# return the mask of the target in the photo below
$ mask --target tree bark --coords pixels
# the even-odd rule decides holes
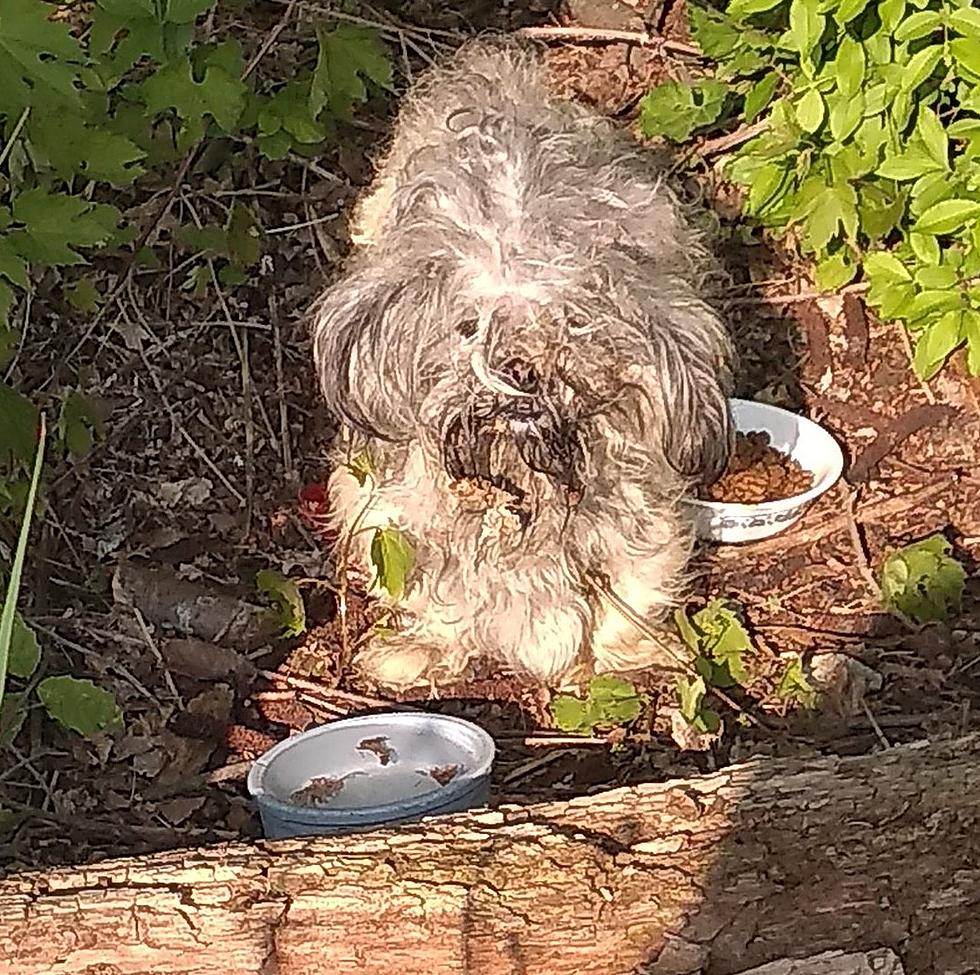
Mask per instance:
[[[896,951],[908,975],[959,975],[980,970],[980,734],[959,740],[903,747],[860,758],[757,761],[695,779],[623,789],[573,801],[468,814],[382,833],[207,848],[17,876],[0,883],[0,971],[7,975],[321,975],[402,975],[510,975],[625,975],[631,973],[728,975],[781,959],[886,948]]]

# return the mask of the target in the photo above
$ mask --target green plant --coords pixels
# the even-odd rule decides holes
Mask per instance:
[[[82,273],[92,248],[127,257],[144,269],[160,266],[153,236],[134,254],[130,245],[139,237],[136,222],[124,208],[144,181],[153,189],[171,180],[180,160],[199,145],[206,147],[212,167],[235,155],[222,145],[235,142],[269,160],[317,154],[357,104],[392,87],[392,66],[385,47],[374,30],[346,23],[300,36],[287,78],[261,75],[233,37],[215,41],[196,30],[199,19],[215,10],[217,0],[97,0],[79,30],[51,17],[59,5],[45,0],[4,0],[0,5],[0,361],[5,367],[19,343],[14,314],[36,277],[47,272],[72,307],[90,313],[103,301],[93,277]],[[221,286],[239,285],[261,256],[262,230],[255,212],[237,202],[216,220],[179,226],[162,242],[191,257],[185,288],[199,293],[213,286],[212,267]],[[0,513],[18,511],[23,504],[37,418],[36,407],[9,382],[0,379]],[[69,396],[62,405],[60,446],[75,456],[86,449],[99,425],[81,402]]]
[[[586,696],[582,699],[571,695],[558,695],[550,702],[550,711],[557,727],[569,734],[591,735],[598,729],[607,729],[627,724],[637,719],[643,710],[645,699],[631,682],[611,675],[594,677],[590,682]]]
[[[722,171],[746,190],[744,211],[767,227],[792,238],[814,260],[817,285],[832,291],[862,276],[868,301],[884,319],[901,320],[915,336],[914,368],[923,379],[935,374],[954,350],[966,345],[969,371],[980,375],[980,14],[970,0],[730,0],[723,11],[702,5],[689,8],[693,37],[716,64],[710,99],[694,97],[706,81],[692,82],[687,99],[671,87],[669,96],[648,97],[640,122],[646,134],[678,139],[734,119],[745,125],[746,140],[722,159]]]
[[[952,614],[961,610],[966,574],[962,565],[951,555],[952,547],[943,536],[937,534],[903,548],[891,554],[882,564],[880,584],[886,607],[920,623],[949,620]]]
[[[370,557],[376,573],[375,584],[387,591],[393,599],[398,600],[404,595],[415,561],[415,550],[409,538],[395,526],[375,529],[370,548]]]
[[[2,611],[0,611],[0,705],[2,707],[8,669],[11,665],[16,676],[26,676],[36,667],[38,658],[37,645],[32,633],[17,613],[17,604],[30,529],[43,465],[46,436],[45,422],[42,415],[35,453],[34,465],[25,512],[23,517],[13,560],[8,577]]]
[[[702,734],[713,734],[719,730],[721,725],[720,717],[717,712],[705,706],[705,700],[707,692],[707,685],[704,678],[700,676],[692,681],[682,677],[677,678],[676,683],[678,698],[678,708],[681,715],[696,731]]]
[[[747,682],[749,675],[745,665],[745,655],[754,652],[753,645],[734,608],[726,600],[714,599],[690,618],[682,608],[675,611],[675,622],[685,642],[695,655],[694,664],[699,674],[712,686],[724,688]]]
[[[794,702],[807,709],[813,708],[816,702],[817,692],[804,670],[800,655],[795,653],[787,656],[786,662],[775,689],[776,696],[781,700],[789,702]]]
[[[284,636],[291,637],[299,636],[306,631],[306,614],[304,600],[296,584],[280,572],[269,569],[259,570],[256,576],[256,585],[259,592],[274,604],[273,615],[276,622],[281,628]]]

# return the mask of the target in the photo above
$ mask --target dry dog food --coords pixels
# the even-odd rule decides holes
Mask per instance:
[[[701,499],[719,502],[752,504],[786,499],[807,491],[813,484],[813,476],[787,455],[772,447],[769,434],[763,431],[736,434],[735,448],[726,471],[720,479],[703,491]]]

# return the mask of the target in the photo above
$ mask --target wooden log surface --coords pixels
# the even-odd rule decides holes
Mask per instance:
[[[0,883],[0,971],[6,975],[308,975],[413,975],[510,975],[624,975],[632,973],[729,975],[781,959],[890,948],[910,975],[960,975],[980,971],[980,747],[979,736],[891,749],[863,757],[756,761],[699,778],[623,789],[571,801],[472,813],[376,834],[221,846],[14,876]]]

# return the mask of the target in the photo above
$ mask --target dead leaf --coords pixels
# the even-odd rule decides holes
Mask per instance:
[[[393,761],[397,761],[397,756],[394,750],[388,743],[388,738],[383,736],[365,739],[358,743],[357,749],[370,752],[377,756],[381,765],[386,766]]]

